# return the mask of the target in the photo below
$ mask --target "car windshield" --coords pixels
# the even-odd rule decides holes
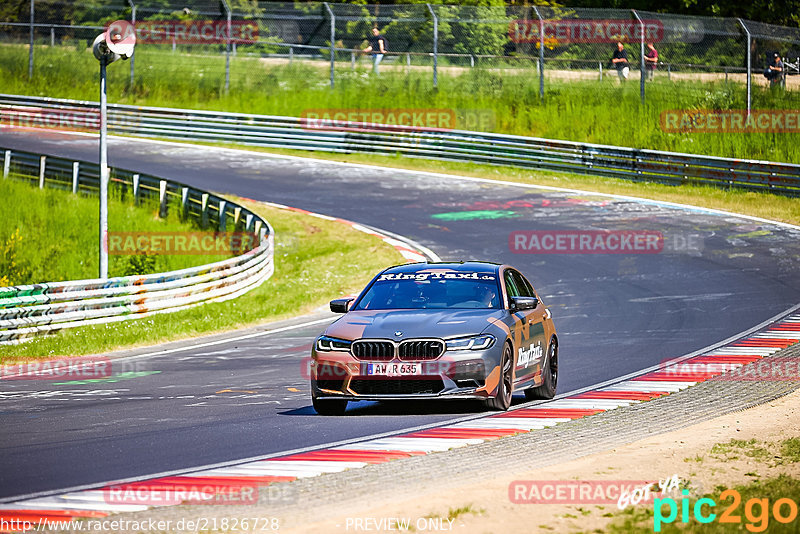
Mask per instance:
[[[358,310],[479,308],[498,309],[500,301],[496,276],[492,273],[465,272],[461,271],[429,271],[412,273],[390,273],[380,275],[353,309]]]

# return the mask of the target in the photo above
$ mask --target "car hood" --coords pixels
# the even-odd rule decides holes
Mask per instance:
[[[471,309],[451,310],[425,310],[409,310],[351,311],[328,327],[325,334],[337,338],[351,340],[362,338],[384,338],[397,340],[424,337],[448,338],[481,333],[490,325],[492,320],[502,319],[506,310]],[[396,336],[395,332],[402,332],[401,336]]]

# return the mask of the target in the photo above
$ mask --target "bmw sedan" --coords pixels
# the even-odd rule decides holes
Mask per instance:
[[[331,311],[345,314],[329,326],[313,345],[310,370],[313,407],[321,415],[343,414],[349,401],[419,399],[481,399],[489,409],[508,410],[514,391],[523,391],[528,399],[552,398],[556,392],[558,373],[558,338],[550,312],[527,279],[512,266],[483,262],[418,263],[395,266],[378,273],[357,298],[336,299],[330,303]]]

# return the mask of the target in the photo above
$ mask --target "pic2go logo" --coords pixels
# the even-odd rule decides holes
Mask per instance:
[[[740,493],[733,489],[727,489],[719,495],[720,504],[730,499],[730,503],[717,520],[717,514],[713,512],[717,504],[712,498],[699,498],[692,506],[688,497],[688,490],[682,490],[683,497],[680,501],[681,522],[687,524],[690,520],[690,512],[698,523],[707,524],[716,520],[720,523],[742,524],[742,518],[737,512],[742,500]],[[766,498],[751,498],[744,503],[745,528],[750,532],[764,532],[769,526],[770,513],[778,523],[787,524],[792,522],[798,517],[798,504],[790,498],[779,498],[770,508],[770,500]],[[677,518],[679,510],[678,502],[671,498],[654,498],[654,532],[661,532],[663,524],[672,524]],[[665,515],[665,505],[667,509]]]

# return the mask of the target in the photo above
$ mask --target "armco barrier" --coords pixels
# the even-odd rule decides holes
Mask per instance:
[[[223,232],[245,231],[257,234],[260,242],[254,249],[229,259],[210,264],[164,273],[116,278],[59,282],[0,288],[0,344],[16,343],[36,335],[50,333],[67,328],[132,319],[155,314],[175,311],[203,303],[234,298],[258,286],[273,274],[274,234],[267,221],[243,207],[204,191],[169,180],[119,169],[110,169],[111,182],[119,192],[136,202],[149,198],[157,199],[162,215],[171,209],[180,209],[183,215],[199,221],[204,228],[210,226]],[[99,190],[99,165],[24,152],[0,149],[4,180],[12,171],[38,178],[39,187],[58,187],[77,192],[93,192]]]
[[[401,154],[408,157],[462,161],[594,174],[633,180],[675,184],[692,183],[770,191],[791,196],[800,195],[800,165],[762,161],[724,158],[489,133],[355,123],[351,122],[323,128],[309,124],[301,118],[116,105],[109,105],[109,132],[117,134],[196,141],[234,142],[239,144],[300,150],[351,153]],[[89,129],[97,119],[98,103],[0,94],[0,126],[17,126]]]

